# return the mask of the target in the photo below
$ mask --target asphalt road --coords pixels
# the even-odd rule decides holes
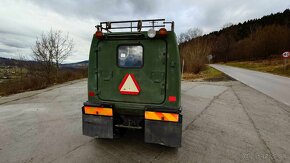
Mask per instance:
[[[113,140],[101,140],[83,136],[81,128],[81,106],[86,97],[86,80],[82,80],[55,86],[47,89],[19,94],[0,98],[0,162],[37,162],[124,162],[203,162],[290,162],[290,108],[283,104],[237,81],[204,83],[182,82],[182,101],[184,118],[182,147],[177,149],[151,144],[144,144],[143,139],[143,134],[140,130],[128,132],[121,138]]]
[[[257,90],[262,92],[271,97],[289,106],[290,106],[290,78],[271,74],[239,68],[222,65],[213,65],[215,64],[211,65],[211,66],[221,71],[235,79]]]

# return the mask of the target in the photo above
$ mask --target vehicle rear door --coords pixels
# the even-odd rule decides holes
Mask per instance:
[[[97,70],[98,78],[97,82],[98,92],[98,96],[101,100],[132,103],[141,103],[160,104],[165,100],[166,72],[166,42],[161,39],[145,39],[143,40],[104,40],[99,42],[97,50]],[[120,89],[126,90],[130,85],[135,92],[131,94],[123,94]],[[136,92],[137,86],[139,90]]]

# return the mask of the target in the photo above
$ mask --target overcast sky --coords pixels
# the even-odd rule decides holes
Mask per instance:
[[[189,28],[196,27],[201,28],[205,34],[219,29],[225,24],[230,22],[235,24],[250,19],[258,18],[272,13],[281,12],[290,7],[290,0],[243,0],[239,1],[235,0],[139,0],[46,0],[0,0],[0,57],[16,58],[20,52],[28,57],[31,52],[31,48],[35,42],[37,36],[52,29],[62,31],[69,34],[74,40],[75,46],[74,54],[68,58],[65,62],[75,62],[88,59],[90,43],[93,33],[97,30],[93,27],[101,21],[159,18],[164,18],[170,21],[176,21],[175,27],[177,34],[184,31]]]

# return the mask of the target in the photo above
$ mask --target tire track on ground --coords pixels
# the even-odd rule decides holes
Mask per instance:
[[[266,142],[262,137],[261,132],[260,134],[259,130],[253,120],[244,106],[240,98],[237,94],[235,90],[234,90],[232,86],[231,88],[234,93],[234,94],[238,100],[243,109],[244,112],[247,116],[250,122],[253,126],[258,136],[258,137],[262,143],[268,151],[270,153],[271,159],[270,159],[273,163],[277,163],[276,162],[275,158],[270,148]]]
[[[208,109],[214,102],[216,100],[224,93],[230,88],[228,88],[219,94],[213,97],[214,98],[210,100],[210,101],[200,113],[196,115],[193,119],[182,131],[183,132],[185,132],[192,124],[204,114],[207,109],[208,111]],[[149,162],[151,163],[159,159],[159,158],[165,151],[166,150],[162,150],[161,152],[155,155],[154,159]]]

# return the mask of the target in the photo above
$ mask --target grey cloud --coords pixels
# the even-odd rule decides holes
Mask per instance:
[[[178,34],[190,28],[195,27],[201,28],[206,33],[219,29],[225,24],[231,22],[236,23],[245,21],[249,19],[258,18],[271,13],[281,12],[290,6],[290,0],[245,0],[241,1],[231,0],[220,0],[218,1],[208,0],[113,0],[56,0],[5,0],[1,1],[0,20],[0,56],[13,56],[18,49],[23,50],[26,54],[31,53],[30,47],[33,45],[37,36],[51,28],[58,30],[59,29],[73,37],[77,53],[67,59],[71,62],[83,60],[88,58],[88,52],[92,35],[95,31],[94,26],[100,21],[128,20],[133,19],[165,18],[170,21],[174,20],[176,23],[175,29]]]
[[[135,13],[139,13],[139,15],[146,15],[155,14],[158,10],[160,6],[156,4],[159,4],[155,2],[158,2],[156,1],[151,1],[147,2],[143,0],[128,0],[127,2],[131,4],[133,7],[133,12]]]
[[[30,48],[31,45],[30,44],[35,40],[35,36],[30,36],[26,34],[24,34],[20,32],[13,32],[6,30],[1,30],[0,28],[0,33],[1,37],[0,42],[1,44],[7,46],[7,47],[16,48],[21,48],[19,49],[26,48]]]
[[[34,42],[36,37],[34,36],[30,36],[26,33],[21,32],[16,30],[7,29],[7,30],[0,29],[0,56],[5,57],[13,58],[17,58],[19,52],[23,53],[23,55],[28,55],[30,52],[31,47]]]
[[[0,28],[0,34],[2,35],[3,34],[8,35],[6,34],[13,35],[17,35],[20,36],[18,35],[25,36],[29,36],[26,34],[21,32],[15,31],[17,30],[12,31],[7,29],[5,30]]]
[[[0,48],[0,53],[4,52],[2,53],[8,53],[12,52],[12,51],[8,49],[4,49]]]
[[[249,19],[259,18],[265,15],[278,12],[282,12],[284,10],[290,5],[290,1],[280,0],[273,1],[271,0],[254,0],[256,1],[248,0],[239,1],[229,0],[216,1],[208,0],[202,0],[204,1],[196,0],[185,0],[188,6],[197,6],[202,13],[201,15],[202,19],[200,19],[198,26],[203,27],[210,28],[213,30],[218,30],[225,24],[230,22],[235,23],[241,22],[245,21]]]
[[[27,45],[27,41],[21,40],[15,40],[11,39],[7,38],[9,39],[3,39],[3,37],[1,41],[0,39],[0,43],[9,47],[16,48],[25,48],[30,47]],[[9,36],[12,37],[14,36]]]
[[[0,41],[0,43],[1,43],[9,47],[18,48],[27,48],[28,46],[24,44],[17,42],[6,42]]]
[[[231,22],[235,23],[258,17],[267,14],[280,11],[284,9],[288,6],[290,6],[290,2],[286,2],[285,0],[278,0],[274,3],[272,0],[257,0],[254,2],[251,0],[238,1],[230,0],[215,1],[209,0],[171,0],[173,1],[159,0],[113,0],[106,1],[98,0],[84,0],[80,1],[72,0],[41,0],[43,1],[35,0],[30,1],[42,8],[51,10],[60,14],[71,17],[71,16],[83,19],[93,19],[102,21],[134,19],[159,18],[165,18],[174,20],[180,24],[176,24],[177,32],[182,32],[184,29],[192,27],[198,27],[208,29],[217,30],[222,27],[223,24]]]
[[[65,0],[60,1],[58,0],[41,0],[43,1],[35,0],[30,1],[44,9],[49,9],[60,14],[68,16],[73,16],[81,18],[92,18],[100,20],[105,20],[117,18],[130,15],[139,16],[145,15],[149,13],[154,13],[158,7],[155,5],[155,1],[150,1],[154,3],[149,3],[145,1],[141,0],[126,0],[122,1],[116,0],[105,1],[101,0],[94,0],[96,1],[88,0],[77,1]]]

